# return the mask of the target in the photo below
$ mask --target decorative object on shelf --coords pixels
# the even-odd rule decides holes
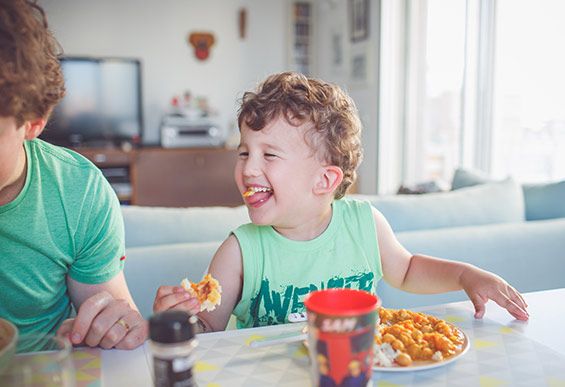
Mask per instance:
[[[215,44],[215,39],[213,34],[208,32],[194,32],[189,35],[188,41],[194,48],[194,53],[197,59],[203,61],[209,58],[211,47]]]
[[[182,94],[172,96],[170,103],[171,109],[170,114],[181,116],[191,119],[200,119],[198,118],[213,116],[217,114],[215,110],[211,108],[207,97],[203,96],[193,96],[189,90],[185,90]]]
[[[357,42],[365,40],[369,37],[369,0],[349,0],[350,28],[350,40],[353,42]]]
[[[238,14],[238,19],[239,35],[240,39],[245,39],[246,35],[247,17],[247,12],[246,8],[240,8]]]

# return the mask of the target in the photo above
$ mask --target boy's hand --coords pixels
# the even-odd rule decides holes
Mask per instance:
[[[469,297],[475,308],[475,318],[479,319],[483,317],[485,313],[485,304],[491,299],[504,308],[513,316],[519,320],[528,320],[527,304],[519,292],[501,278],[494,274],[474,267],[468,267],[462,274],[460,279],[462,287]]]
[[[153,307],[153,312],[159,312],[173,309],[186,311],[193,315],[195,315],[200,312],[200,304],[197,298],[192,296],[181,286],[162,286],[158,288]]]

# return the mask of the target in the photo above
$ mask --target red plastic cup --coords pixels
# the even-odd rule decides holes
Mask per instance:
[[[313,385],[321,387],[332,386],[366,386],[371,379],[374,351],[374,341],[375,327],[378,320],[378,297],[365,291],[349,289],[327,289],[310,293],[304,301],[308,316],[308,340],[311,365],[311,373]]]

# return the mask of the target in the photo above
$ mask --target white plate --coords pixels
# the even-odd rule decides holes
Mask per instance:
[[[397,365],[390,367],[386,367],[374,365],[372,370],[379,372],[410,372],[423,370],[427,370],[435,368],[444,366],[453,362],[457,360],[467,353],[470,347],[470,342],[467,336],[461,329],[457,328],[457,329],[463,336],[464,340],[462,344],[461,352],[442,361],[437,362],[432,360],[428,361],[415,361],[412,365],[403,367]]]

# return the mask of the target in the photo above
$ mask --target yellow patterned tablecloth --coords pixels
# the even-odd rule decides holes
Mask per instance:
[[[385,373],[373,372],[373,386],[466,386],[496,387],[501,386],[536,386],[565,387],[565,357],[549,348],[528,338],[517,331],[488,319],[476,320],[471,312],[461,308],[442,307],[433,309],[426,309],[425,313],[431,314],[450,322],[462,329],[470,339],[471,349],[458,360],[444,366],[428,370],[409,372]],[[288,324],[284,326],[262,328],[200,335],[195,368],[196,378],[199,386],[219,387],[224,386],[309,386],[308,363],[307,351],[301,343],[297,343],[261,348],[248,347],[249,342],[260,337],[300,330],[301,324]]]

